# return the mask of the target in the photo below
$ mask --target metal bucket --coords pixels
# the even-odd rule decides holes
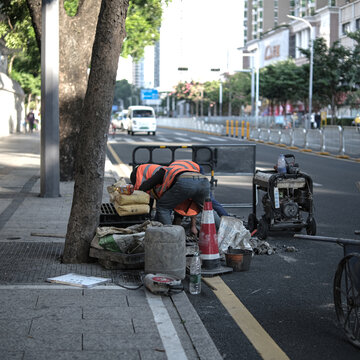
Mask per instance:
[[[232,267],[234,271],[248,271],[250,267],[252,256],[252,252],[251,250],[239,249],[228,249],[228,250],[225,254],[226,264],[228,267]]]

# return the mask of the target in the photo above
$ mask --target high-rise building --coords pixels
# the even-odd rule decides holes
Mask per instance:
[[[159,41],[155,44],[154,53],[154,88],[158,88],[160,85],[160,41]]]
[[[310,43],[311,35],[310,25],[313,29],[315,37],[323,37],[330,47],[339,37],[339,4],[342,1],[328,0],[250,0],[245,2],[245,11],[244,34],[245,42],[248,49],[257,53],[259,67],[264,67],[270,63],[286,59],[290,57],[294,58],[297,64],[301,64],[307,61],[298,48],[308,48]],[[350,1],[343,0],[342,2],[348,3]],[[291,18],[288,15],[296,17],[297,19]],[[306,20],[306,22],[299,20],[299,18]]]
[[[133,62],[132,67],[132,84],[138,88],[143,88],[144,86],[144,59],[141,59],[141,60],[137,62]]]

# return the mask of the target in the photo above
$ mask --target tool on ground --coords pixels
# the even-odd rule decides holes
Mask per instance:
[[[144,279],[143,282],[146,288],[154,294],[159,295],[170,295],[178,293],[183,291],[183,286],[180,279],[175,278],[175,277],[164,274],[147,274]]]

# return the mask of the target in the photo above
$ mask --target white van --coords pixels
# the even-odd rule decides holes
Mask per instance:
[[[153,108],[148,106],[130,106],[128,109],[127,120],[128,118],[128,126],[127,130],[128,134],[134,135],[135,132],[146,132],[149,136],[152,132],[152,136],[156,134],[156,120],[155,113]]]

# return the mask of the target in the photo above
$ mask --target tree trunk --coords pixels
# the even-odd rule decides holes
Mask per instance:
[[[332,95],[331,98],[331,111],[332,115],[331,120],[331,125],[335,125],[336,111],[335,99],[335,95]]]
[[[73,18],[67,15],[64,8],[64,0],[59,0],[59,29],[60,33],[59,56],[59,112],[60,134],[60,181],[74,180],[76,146],[77,146],[80,127],[80,116],[86,90],[88,78],[88,71],[92,47],[94,41],[96,25],[98,18],[101,0],[79,0],[79,5],[77,14]],[[39,45],[41,42],[41,0],[27,0],[35,31]]]
[[[230,90],[229,95],[229,99],[228,112],[228,116],[232,116],[232,93]]]
[[[63,259],[64,263],[80,263],[88,261],[90,244],[94,236],[98,223],[103,191],[105,158],[109,123],[111,112],[118,62],[125,33],[125,21],[129,0],[102,0],[93,49],[92,53],[91,68],[84,104],[81,114],[80,130],[81,134],[78,139],[78,143],[73,202],[66,237]]]

